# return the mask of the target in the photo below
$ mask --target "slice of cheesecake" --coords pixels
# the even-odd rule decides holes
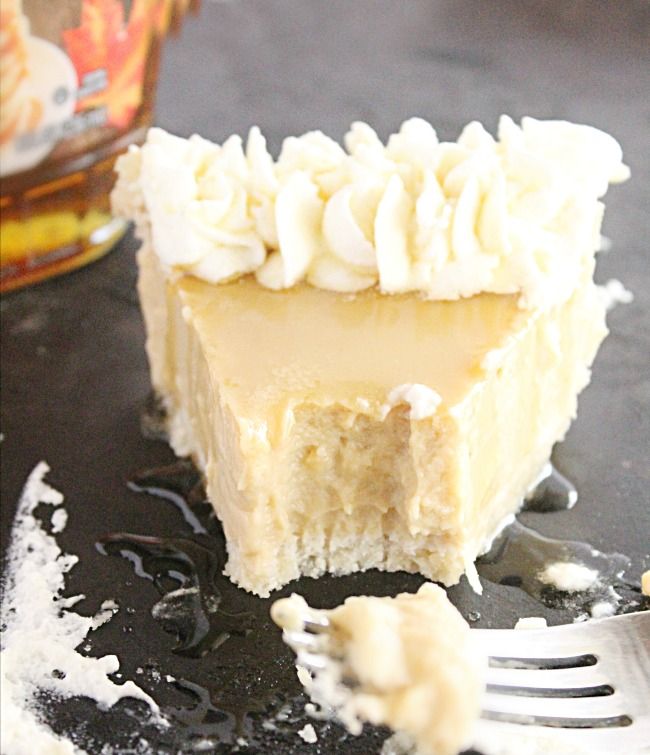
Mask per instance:
[[[416,752],[420,755],[454,755],[472,744],[485,689],[487,658],[479,641],[440,587],[426,583],[414,594],[405,593],[392,597],[353,596],[332,610],[311,609],[302,597],[295,594],[272,604],[271,616],[283,630],[283,639],[297,653],[298,677],[313,701],[327,713],[333,714],[354,734],[360,734],[364,721],[394,729],[401,746],[398,752]],[[319,667],[310,672],[299,664],[307,649],[308,662],[318,659]],[[305,624],[319,628],[315,634],[306,635]]]
[[[589,381],[589,366],[605,333],[603,303],[590,279],[566,302],[546,312],[519,310],[515,297],[485,294],[456,302],[432,302],[409,296],[385,297],[370,290],[349,299],[307,286],[276,292],[262,288],[250,276],[218,287],[188,276],[168,281],[150,248],[140,251],[140,293],[147,329],[147,348],[154,387],[166,401],[171,445],[179,456],[191,455],[205,474],[208,496],[223,523],[228,545],[228,574],[239,585],[263,595],[303,574],[345,573],[372,568],[417,572],[448,585],[457,581],[509,515],[515,512],[575,414],[577,394]]]
[[[456,145],[441,145],[434,166],[418,173],[435,144],[386,147],[383,164],[352,140],[349,157],[310,142],[302,152],[290,141],[277,163],[262,160],[254,139],[247,151],[183,140],[156,132],[145,147],[123,158],[113,204],[121,214],[136,219],[141,238],[139,291],[144,315],[153,387],[166,402],[170,444],[179,456],[191,455],[205,475],[208,496],[224,526],[229,556],[225,571],[238,585],[263,596],[301,575],[341,574],[372,568],[416,572],[450,585],[465,572],[479,590],[473,561],[517,508],[575,415],[577,394],[589,382],[590,366],[606,330],[604,300],[591,278],[602,207],[598,199],[614,176],[623,177],[619,151],[601,152],[600,173],[586,160],[579,129],[588,143],[594,129],[569,127],[568,146],[549,128],[552,145],[484,143],[475,136]],[[496,194],[506,203],[495,210]]]

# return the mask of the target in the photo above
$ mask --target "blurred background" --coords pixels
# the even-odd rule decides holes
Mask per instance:
[[[226,3],[204,0],[199,20],[189,19],[180,39],[170,42],[164,53],[158,100],[158,124],[186,135],[196,130],[219,141],[233,132],[245,133],[252,123],[259,124],[277,148],[282,137],[317,128],[338,139],[353,119],[367,120],[384,136],[410,115],[419,115],[433,122],[441,138],[455,138],[463,124],[477,118],[493,130],[499,115],[565,118],[595,125],[623,138],[627,133],[647,132],[650,84],[650,6],[643,0],[620,2],[604,0],[500,0],[488,3],[475,0],[233,0]]]

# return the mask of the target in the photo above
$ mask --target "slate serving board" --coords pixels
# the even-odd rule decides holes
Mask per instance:
[[[635,294],[634,302],[610,313],[610,334],[596,360],[592,384],[581,397],[579,418],[554,456],[556,465],[577,484],[581,500],[574,510],[551,514],[523,514],[521,520],[550,536],[586,540],[602,550],[624,552],[633,560],[628,574],[635,579],[650,566],[650,268],[648,262],[648,212],[650,196],[650,5],[642,0],[568,3],[509,0],[504,2],[396,0],[241,0],[205,3],[199,18],[187,22],[180,39],[166,45],[160,81],[158,124],[184,136],[195,131],[218,141],[258,123],[276,152],[283,136],[318,128],[339,139],[353,119],[368,120],[383,137],[412,114],[432,120],[442,139],[455,138],[466,121],[479,118],[493,132],[499,115],[556,117],[593,124],[615,135],[622,144],[633,178],[608,194],[604,232],[612,241],[612,251],[600,256],[597,279],[620,278]],[[6,550],[15,503],[28,473],[41,458],[51,465],[50,481],[65,493],[70,519],[58,542],[81,559],[68,578],[69,591],[86,593],[85,612],[93,612],[105,598],[116,598],[122,610],[93,636],[91,653],[119,652],[125,677],[134,679],[164,706],[195,710],[192,715],[177,712],[174,726],[163,732],[142,724],[146,710],[128,701],[103,714],[88,700],[49,703],[53,728],[71,733],[91,753],[110,743],[121,752],[152,750],[163,753],[192,752],[200,730],[185,725],[203,703],[210,752],[376,752],[387,733],[369,729],[359,738],[345,737],[340,727],[315,722],[320,743],[307,746],[295,733],[307,721],[290,654],[267,618],[269,604],[219,581],[224,603],[231,612],[252,611],[255,631],[247,637],[234,637],[200,660],[173,654],[174,639],[150,615],[158,596],[151,583],[135,576],[128,562],[99,554],[96,538],[111,530],[191,537],[191,532],[175,508],[127,489],[125,482],[136,470],[173,461],[166,444],[142,438],[138,415],[149,388],[142,327],[135,292],[134,240],[128,235],[111,255],[87,269],[2,299],[2,549]],[[511,627],[520,615],[545,615],[551,624],[572,620],[571,611],[547,609],[518,589],[487,582],[481,599],[462,584],[449,591],[462,613],[481,612],[477,626]],[[391,594],[418,586],[419,577],[370,573],[340,579],[304,580],[282,591],[300,590],[318,605],[331,606],[353,593]],[[266,713],[244,717],[238,733],[232,700],[253,708],[260,696],[273,713],[284,710],[273,731],[262,726]],[[198,685],[195,693],[158,679],[159,672]],[[212,691],[212,708],[200,699],[200,686]],[[242,733],[250,746],[235,742]]]

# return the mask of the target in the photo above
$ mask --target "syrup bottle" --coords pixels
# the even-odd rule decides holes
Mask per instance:
[[[161,46],[168,32],[177,30],[187,11],[198,12],[199,0],[56,0],[0,0],[0,291],[7,291],[74,269],[102,256],[120,239],[126,228],[125,222],[110,215],[109,197],[114,181],[113,167],[117,156],[133,143],[141,143],[152,120]]]

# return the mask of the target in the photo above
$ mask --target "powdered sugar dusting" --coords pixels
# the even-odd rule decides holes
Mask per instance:
[[[119,605],[113,600],[109,599],[104,601],[103,601],[98,612],[93,618],[91,628],[94,631],[104,624],[108,623],[119,610]]]
[[[33,512],[40,503],[56,507],[55,516],[64,500],[62,494],[43,481],[50,467],[41,461],[30,474],[18,504],[2,587],[1,693],[2,745],[4,755],[27,755],[36,752],[71,755],[84,752],[69,741],[53,733],[39,718],[36,702],[37,694],[44,692],[60,697],[85,696],[96,700],[100,708],[106,709],[124,697],[140,699],[148,703],[158,723],[162,723],[156,702],[130,680],[119,686],[107,677],[119,669],[119,660],[114,654],[92,659],[74,651],[85,640],[88,633],[101,624],[108,613],[113,616],[114,603],[104,604],[101,618],[82,616],[66,609],[83,599],[81,595],[63,599],[61,594],[65,586],[65,574],[79,561],[76,555],[62,553],[54,537],[44,530]],[[54,517],[52,531],[61,531],[65,525],[65,517],[60,515]]]
[[[305,743],[311,744],[316,743],[318,739],[316,732],[312,724],[307,723],[303,728],[298,731],[298,734]]]
[[[51,533],[56,534],[62,532],[65,528],[67,524],[67,517],[68,519],[67,511],[63,508],[60,507],[55,510],[52,515],[51,520]]]

